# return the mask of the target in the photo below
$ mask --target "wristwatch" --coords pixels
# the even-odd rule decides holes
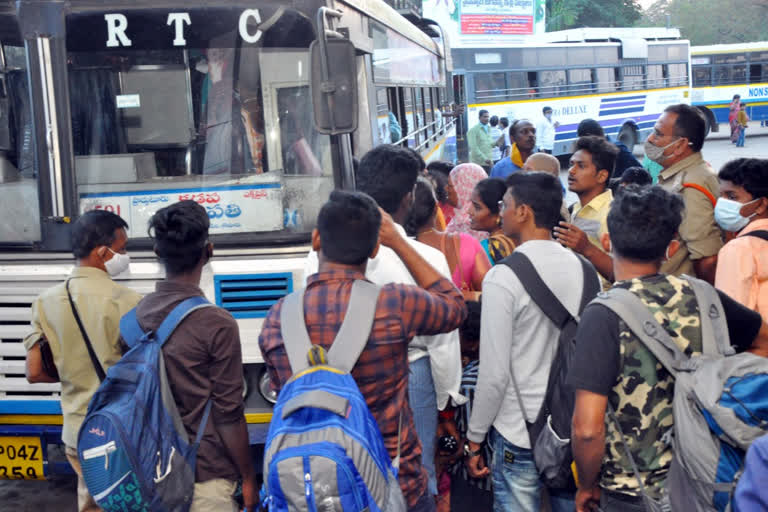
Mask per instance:
[[[475,457],[482,454],[482,447],[477,450],[478,451],[472,451],[470,448],[469,443],[467,440],[464,444],[464,456],[467,457],[471,457],[469,458]]]

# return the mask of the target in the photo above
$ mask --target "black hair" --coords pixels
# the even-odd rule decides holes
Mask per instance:
[[[154,239],[154,248],[155,252],[164,265],[168,274],[176,275],[191,271],[199,264],[203,255],[203,250],[208,240],[210,221],[205,208],[193,200],[185,200],[170,205],[157,211],[150,219],[148,231],[149,236]]]
[[[632,184],[640,186],[647,186],[652,184],[652,178],[649,172],[645,168],[638,166],[633,166],[624,170],[619,182],[626,185],[630,185]]]
[[[552,107],[546,106],[544,108],[543,106],[542,113],[544,114],[549,111],[551,112],[554,109],[550,108]]]
[[[467,315],[464,321],[460,327],[460,335],[462,340],[473,341],[480,341],[481,315],[481,303],[477,301],[466,301]]]
[[[454,167],[454,164],[450,162],[441,160],[435,160],[428,163],[426,167],[429,172],[434,171],[439,172],[445,175],[445,176],[449,176],[451,171]]]
[[[574,145],[573,152],[583,150],[589,153],[596,168],[596,171],[607,170],[608,174],[612,174],[617,156],[619,152],[618,148],[613,144],[609,142],[604,138],[596,136],[584,136],[577,139]]]
[[[505,128],[507,128],[509,125],[509,119],[506,117],[500,117],[499,119],[499,123]]]
[[[332,262],[358,266],[367,260],[377,245],[381,223],[381,214],[375,201],[369,196],[360,192],[336,190],[331,193],[328,201],[323,205],[318,215],[317,226],[321,242],[321,250],[324,256]]]
[[[522,173],[518,172],[510,175],[506,180],[506,184],[517,205],[527,205],[533,210],[535,225],[539,228],[551,230],[560,222],[560,211],[563,199],[561,181],[552,175],[544,172],[532,172]]]
[[[516,136],[516,132],[521,124],[526,123],[530,124],[535,127],[535,126],[529,119],[521,118],[522,119],[517,119],[513,121],[511,127],[510,125],[509,132],[510,138],[514,140]]]
[[[434,187],[436,197],[439,202],[443,203],[447,202],[448,198],[448,194],[446,188],[449,183],[450,179],[447,175],[439,171],[433,170],[429,170],[428,173]]]
[[[423,159],[417,157],[411,150],[398,146],[383,144],[371,150],[361,159],[357,174],[357,189],[367,194],[375,200],[378,205],[388,213],[394,214],[407,194],[412,191],[418,177],[424,168]]]
[[[734,94],[734,95],[732,99],[740,98],[742,97],[738,94]]]
[[[489,122],[490,126],[494,127],[498,125],[499,120],[498,116],[495,116],[495,115],[491,117]]]
[[[437,207],[437,202],[433,188],[430,182],[421,176],[417,181],[414,191],[414,202],[405,221],[404,227],[408,235],[414,237],[417,235],[419,230],[427,224],[434,214]]]
[[[484,115],[489,113],[488,110],[487,110],[481,109],[478,114],[478,118],[483,116]]]
[[[591,136],[606,137],[603,129],[599,122],[590,118],[582,120],[578,125],[577,130],[577,137],[587,136]]]
[[[732,182],[734,185],[743,187],[754,199],[768,197],[768,159],[744,158],[739,158],[728,162],[723,166],[718,175],[719,179]]]
[[[651,262],[660,261],[665,255],[666,249],[678,231],[682,218],[684,207],[683,201],[678,195],[667,192],[659,186],[643,187],[630,185],[614,198],[607,219],[612,248],[620,257],[639,262]]]
[[[508,187],[502,178],[486,178],[477,183],[474,190],[477,191],[483,204],[489,209],[492,214],[498,214],[499,212],[498,202],[501,201]]]
[[[698,152],[702,149],[706,133],[706,121],[700,110],[687,104],[678,104],[669,106],[663,111],[665,112],[678,114],[675,124],[675,135],[689,139],[691,147],[694,152]]]
[[[110,246],[116,241],[116,236],[115,232],[120,228],[127,229],[128,225],[124,219],[114,213],[103,210],[92,210],[85,213],[78,218],[72,226],[71,237],[72,252],[76,258],[81,259],[85,258],[96,248],[102,246]]]

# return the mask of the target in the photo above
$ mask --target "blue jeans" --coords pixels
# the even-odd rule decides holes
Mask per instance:
[[[428,474],[428,489],[430,497],[438,494],[437,487],[435,469],[436,437],[437,433],[438,413],[435,388],[432,377],[429,357],[424,357],[410,364],[409,372],[408,395],[409,403],[413,413],[415,427],[422,446],[422,463]]]
[[[541,496],[542,488],[531,450],[518,447],[508,441],[494,429],[490,429],[489,440],[493,447],[493,459],[491,467],[494,497],[494,512],[538,512],[541,508]],[[548,494],[552,512],[571,512],[575,511],[574,494],[557,492]]]
[[[739,147],[744,147],[745,137],[745,130],[742,126],[740,129],[739,127],[739,132],[737,141],[736,146]]]

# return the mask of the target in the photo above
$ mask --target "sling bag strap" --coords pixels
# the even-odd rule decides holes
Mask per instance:
[[[757,230],[739,235],[738,237],[755,237],[761,239],[765,241],[768,241],[768,230]]]
[[[72,297],[69,287],[71,279],[67,279],[65,286],[69,302],[74,317],[84,340],[91,361],[95,371],[100,381],[103,382],[106,376],[102,366],[93,348],[92,344],[83,324]]]
[[[541,278],[529,258],[520,252],[514,252],[501,262],[509,267],[516,275],[531,298],[560,331],[570,322],[575,320]],[[583,276],[583,286],[579,309],[579,315],[599,290],[599,281],[594,268],[587,260],[576,254],[581,264]],[[520,392],[513,372],[511,372],[511,379],[524,420],[528,422]]]

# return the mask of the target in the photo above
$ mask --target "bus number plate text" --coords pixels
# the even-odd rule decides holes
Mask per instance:
[[[41,446],[41,440],[37,437],[0,437],[0,479],[44,479],[43,462],[43,454]]]

